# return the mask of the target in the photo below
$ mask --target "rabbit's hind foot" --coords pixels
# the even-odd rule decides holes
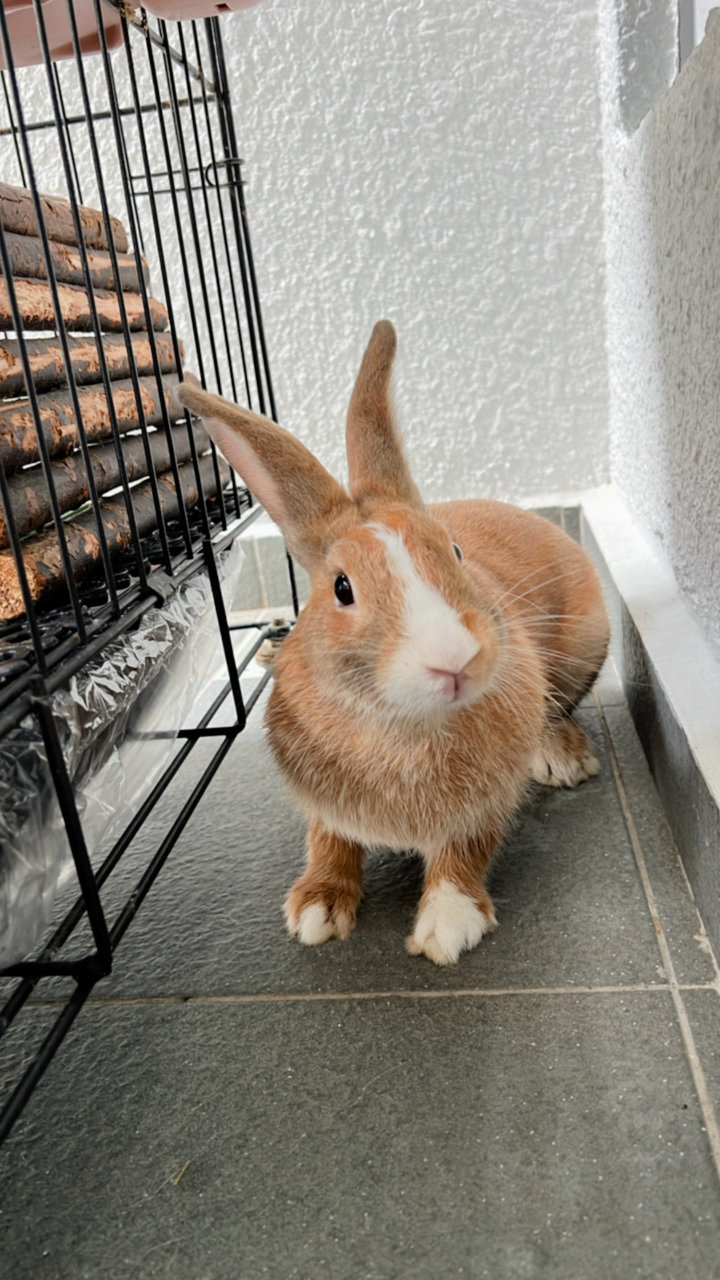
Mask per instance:
[[[531,761],[531,778],[544,786],[563,787],[574,787],[599,773],[600,765],[584,732],[572,717],[568,715],[559,720],[553,720],[548,724],[542,740]]]

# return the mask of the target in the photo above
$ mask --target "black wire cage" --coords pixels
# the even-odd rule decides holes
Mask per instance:
[[[0,1141],[7,1135],[97,981],[110,972],[115,950],[260,694],[270,672],[248,678],[249,664],[273,627],[259,618],[235,627],[227,620],[242,533],[259,510],[213,449],[199,422],[184,419],[171,389],[187,367],[213,389],[274,417],[275,409],[243,193],[242,174],[218,18],[171,23],[112,0],[88,0],[90,37],[81,27],[77,0],[52,0],[64,8],[65,43],[59,53],[46,24],[43,0],[28,0],[34,16],[35,66],[24,68],[29,43],[12,29],[13,13],[0,8],[0,457],[0,796],[0,1049],[7,1045],[20,1011],[50,990],[52,1018],[30,1050],[25,1039],[0,1120]],[[130,889],[116,902],[105,890],[128,850],[175,793],[179,800]],[[130,752],[128,794],[120,797],[115,769],[110,796],[107,769],[119,751]],[[211,697],[197,698],[209,660],[225,671]],[[199,742],[205,741],[202,769],[188,767]],[[298,610],[290,562],[287,597]]]

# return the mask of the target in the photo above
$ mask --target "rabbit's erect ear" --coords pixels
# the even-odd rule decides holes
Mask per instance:
[[[376,324],[364,355],[351,398],[347,418],[346,439],[351,495],[356,504],[366,501],[399,501],[416,508],[423,508],[422,500],[409,472],[395,422],[391,399],[390,380],[396,345],[395,331],[391,323],[384,319]]]
[[[240,475],[258,500],[281,529],[290,552],[307,570],[325,552],[327,524],[352,504],[347,493],[299,440],[267,418],[202,390],[195,381],[185,381],[175,388],[175,395],[181,404],[203,419],[206,429],[228,462]]]

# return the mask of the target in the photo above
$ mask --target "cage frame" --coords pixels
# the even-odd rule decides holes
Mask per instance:
[[[106,231],[111,222],[95,128],[102,121],[112,125],[133,250],[139,263],[149,216],[158,248],[157,198],[170,196],[183,253],[187,247],[181,221],[181,196],[188,212],[193,271],[199,268],[199,306],[190,308],[199,377],[273,418],[277,417],[251,243],[229,82],[218,17],[174,24],[126,9],[121,0],[94,0],[108,100],[107,113],[95,110],[89,98],[71,0],[66,0],[84,112],[67,112],[58,65],[52,62],[45,34],[41,0],[33,0],[52,112],[48,119],[26,120],[4,12],[0,7],[1,97],[9,120],[0,137],[11,137],[21,177],[33,197],[67,383],[79,432],[79,445],[88,481],[89,503],[98,531],[106,601],[98,608],[87,608],[75,579],[61,512],[53,501],[53,520],[65,571],[67,627],[49,646],[24,570],[22,540],[15,526],[4,466],[0,465],[0,497],[23,596],[32,660],[0,689],[0,740],[30,719],[42,737],[77,879],[78,896],[33,955],[0,970],[0,979],[15,983],[0,1009],[0,1037],[7,1035],[43,980],[63,978],[75,984],[0,1110],[0,1143],[7,1137],[97,983],[112,971],[115,952],[162,870],[177,841],[264,691],[271,674],[268,668],[247,695],[240,679],[274,626],[261,619],[232,626],[224,603],[219,567],[221,556],[261,511],[234,475],[223,493],[217,455],[211,446],[216,492],[214,504],[206,498],[191,430],[191,456],[199,495],[193,528],[183,501],[167,411],[163,413],[179,510],[177,538],[169,538],[149,445],[115,250],[110,252],[157,521],[160,551],[149,568],[134,513],[132,486],[124,472],[122,441],[112,406],[112,384],[95,311],[94,331],[136,564],[132,583],[123,585],[102,534],[103,525],[69,347],[39,197],[44,184],[35,175],[29,138],[36,130],[54,130],[76,225],[77,241],[91,309],[96,305],[88,252],[76,220],[82,192],[72,134],[79,124],[87,130]],[[118,638],[128,635],[149,609],[163,605],[201,570],[208,575],[227,679],[196,724],[179,729],[172,753],[136,813],[98,865],[88,847],[52,710],[52,697]],[[213,753],[120,907],[111,918],[100,893],[200,742],[213,741]],[[6,283],[27,392],[36,425],[40,465],[53,500],[53,483],[5,234],[0,224],[0,266]],[[215,343],[211,300],[198,231],[198,206],[203,228],[210,231],[216,294],[222,270],[231,277],[229,315],[222,308],[220,332],[230,377],[226,387]],[[122,106],[100,14],[103,4],[120,12],[132,103]],[[155,99],[142,102],[134,69],[135,50],[145,47]],[[177,369],[182,367],[164,254],[160,253],[160,273]],[[146,125],[151,115],[160,131],[166,171],[152,170]],[[140,287],[156,382],[162,379],[142,269]],[[141,165],[135,172],[129,157],[125,129],[130,119],[139,133]],[[82,922],[88,923],[93,943],[68,956]],[[299,611],[295,581],[288,557],[289,588],[293,614]],[[194,286],[187,258],[182,265],[188,303]],[[204,123],[210,143],[206,164],[202,164],[200,131]],[[189,117],[194,159],[185,143],[182,124]],[[238,660],[237,632],[252,636]]]

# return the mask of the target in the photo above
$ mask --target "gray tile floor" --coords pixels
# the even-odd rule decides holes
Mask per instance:
[[[625,707],[606,679],[600,705],[588,704],[581,715],[602,756],[603,775],[573,792],[534,791],[492,872],[500,929],[454,968],[442,971],[403,952],[421,881],[416,860],[378,855],[369,859],[366,898],[351,941],[307,950],[285,936],[279,906],[302,862],[303,828],[268,760],[259,715],[237,742],[117,955],[116,970],[85,1010],[0,1155],[0,1275],[8,1278],[219,1280],[258,1277],[343,1280],[543,1277],[549,1280],[713,1280],[720,1277],[720,1135],[720,981]],[[53,1008],[38,1003],[27,1021],[42,1024]]]

